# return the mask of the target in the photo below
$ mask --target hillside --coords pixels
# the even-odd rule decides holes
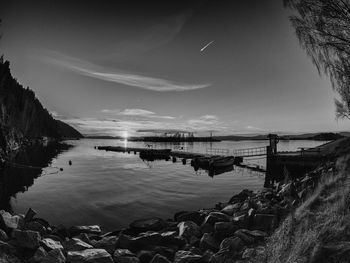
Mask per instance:
[[[35,139],[39,139],[43,137],[47,137],[56,139],[69,138],[79,138],[83,137],[79,132],[72,127],[60,121],[55,120],[48,111],[44,108],[40,102],[35,96],[34,92],[28,88],[23,88],[11,74],[9,61],[4,61],[1,57],[0,62],[0,156],[20,147],[22,144]]]

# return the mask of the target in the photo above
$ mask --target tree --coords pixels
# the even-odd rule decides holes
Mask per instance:
[[[295,29],[296,34],[302,47],[312,59],[320,74],[323,72],[330,77],[333,89],[339,94],[339,100],[335,98],[336,114],[336,119],[350,119],[350,21],[350,0],[284,0],[284,5],[298,13],[290,18],[292,24]]]

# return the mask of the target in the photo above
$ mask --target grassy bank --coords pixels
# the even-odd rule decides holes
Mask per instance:
[[[264,262],[335,262],[349,262],[350,250],[350,180],[349,176],[350,168],[350,150],[350,140],[346,140],[340,145],[334,149],[333,155],[336,159],[333,166],[323,171],[318,184],[313,193],[309,193],[309,195],[302,204],[283,221],[280,226],[269,239],[267,246]],[[257,262],[262,262],[261,257]]]

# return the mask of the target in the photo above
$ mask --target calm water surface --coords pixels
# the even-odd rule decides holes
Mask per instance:
[[[127,142],[116,140],[83,139],[76,141],[67,141],[75,147],[58,154],[52,161],[50,167],[61,167],[65,170],[55,173],[55,169],[48,167],[44,169],[41,176],[15,193],[11,193],[9,200],[9,207],[16,212],[23,213],[30,207],[38,211],[40,216],[48,220],[53,224],[63,224],[68,226],[76,224],[99,224],[106,230],[116,229],[125,226],[133,220],[146,217],[155,216],[166,218],[171,218],[175,212],[214,206],[218,202],[225,202],[234,194],[245,188],[256,190],[262,187],[264,178],[262,174],[237,167],[232,171],[211,177],[203,170],[195,172],[189,164],[183,166],[181,162],[174,163],[167,161],[143,162],[137,155],[102,151],[93,148],[97,145],[115,145],[144,146],[144,142]],[[181,144],[158,143],[158,147],[174,148],[181,146],[195,152],[205,152],[207,148],[217,148],[238,149],[242,148],[266,146],[268,141],[241,141],[237,142],[225,141],[224,142]],[[324,143],[316,141],[283,141],[278,144],[279,150],[295,150],[299,147],[312,147]],[[265,159],[252,159],[250,163],[264,165]],[[72,166],[68,165],[68,160],[72,160]]]

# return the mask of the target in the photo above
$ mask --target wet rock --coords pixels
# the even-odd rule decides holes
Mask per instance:
[[[78,238],[73,238],[63,242],[63,244],[64,248],[68,251],[79,251],[87,249],[89,249],[94,248],[91,245],[85,242]]]
[[[28,222],[32,220],[37,213],[36,212],[36,211],[31,208],[30,207],[26,213],[24,218],[25,222]]]
[[[189,245],[194,246],[199,246],[200,242],[200,239],[198,237],[194,236],[193,236],[189,239],[188,243]]]
[[[246,245],[250,245],[254,243],[255,241],[255,239],[251,236],[243,231],[242,230],[244,229],[239,229],[241,230],[237,230],[234,234],[234,236],[239,237]]]
[[[220,245],[218,241],[213,237],[214,236],[208,233],[205,233],[202,237],[200,241],[200,248],[204,251],[210,249],[208,250],[216,251],[218,250]]]
[[[232,216],[236,211],[240,209],[241,205],[241,203],[234,203],[236,204],[231,204],[224,207],[221,211],[223,213],[227,215]]]
[[[207,233],[212,233],[214,230],[214,226],[212,224],[206,223],[204,225],[203,223],[200,227],[200,230],[202,234]]]
[[[132,237],[129,236],[124,234],[121,234],[117,239],[117,247],[127,249],[131,249],[132,247]]]
[[[60,241],[57,241],[50,238],[45,238],[40,241],[42,242],[40,242],[43,247],[48,251],[55,249],[63,249],[63,247]]]
[[[99,226],[97,225],[92,225],[90,226],[72,226],[69,230],[69,234],[70,232],[71,236],[75,236],[81,234],[81,233],[92,234],[100,234],[101,232],[101,230]]]
[[[44,248],[43,247],[39,247],[35,252],[33,256],[33,260],[36,262],[41,262],[48,254]]]
[[[110,237],[105,237],[99,240],[95,243],[94,242],[94,247],[96,248],[100,248],[104,249],[111,254],[115,251],[117,244],[118,240],[117,237],[113,236],[108,236]]]
[[[34,249],[39,247],[39,243],[41,239],[39,232],[29,230],[25,230],[25,231],[15,229],[13,232],[13,236],[16,241],[17,245],[24,248]]]
[[[203,224],[207,223],[213,225],[218,222],[226,222],[230,221],[230,217],[223,213],[219,212],[211,212],[204,220]]]
[[[148,231],[149,232],[142,233],[137,237],[136,237],[131,240],[132,242],[133,247],[140,248],[142,248],[148,246],[161,244],[160,243],[162,237],[158,232]]]
[[[208,250],[204,252],[201,259],[200,258],[200,262],[206,263],[211,261],[210,260],[214,254],[212,251]]]
[[[62,249],[54,249],[50,251],[49,251],[47,255],[44,257],[40,263],[62,263],[66,262],[66,259],[64,255],[61,250]]]
[[[266,251],[265,252],[265,247],[261,246],[260,246],[253,248],[249,248],[245,249],[242,255],[242,259],[256,258],[258,258],[263,259]]]
[[[56,235],[63,239],[69,236],[70,235],[68,230],[67,229],[64,225],[59,225],[53,229],[52,234],[55,235]]]
[[[249,197],[253,195],[253,191],[246,189],[245,189],[240,192],[240,193],[233,196],[231,198],[229,202],[232,203],[238,202],[242,202],[244,201]]]
[[[3,253],[14,254],[16,252],[16,248],[13,245],[3,241],[0,241],[0,254]],[[0,261],[1,263],[1,259]]]
[[[152,259],[154,255],[154,252],[146,250],[142,250],[137,254],[138,260],[139,258],[140,263],[149,263]]]
[[[0,254],[0,262],[3,263],[21,263],[22,261],[20,260],[15,256],[11,254],[1,253]]]
[[[180,250],[175,253],[174,262],[175,263],[187,263],[198,262],[201,258],[202,257],[201,255],[193,254],[193,253],[189,251]]]
[[[185,222],[181,222],[178,224],[179,232],[179,236],[184,238],[189,239],[193,236],[199,237],[201,236],[201,232],[199,226],[193,222],[191,221],[183,221]]]
[[[233,234],[237,231],[239,227],[235,224],[232,222],[218,222],[214,224],[215,236],[219,239],[223,239],[227,237],[233,236]]]
[[[150,262],[151,263],[170,263],[170,261],[165,257],[159,254],[156,254],[152,259]]]
[[[79,263],[83,262],[90,263],[113,263],[113,260],[111,256],[106,250],[102,249],[85,249],[87,250],[79,251],[68,251],[67,256],[67,261],[70,263]]]
[[[203,221],[205,216],[201,213],[198,211],[192,211],[186,212],[188,211],[182,211],[184,212],[179,212],[174,215],[174,217],[175,221],[179,222],[186,221],[192,221],[196,223],[197,225],[201,225]]]
[[[8,240],[8,236],[5,231],[4,231],[0,229],[0,241],[7,241]]]
[[[258,230],[253,230],[241,229],[242,232],[254,238],[255,241],[260,241],[264,240],[264,238],[268,236],[266,232]]]
[[[254,224],[257,229],[262,230],[268,232],[272,231],[275,227],[277,222],[276,221],[276,216],[272,214],[255,214],[254,219]]]
[[[231,237],[225,239],[221,242],[219,251],[212,256],[210,262],[213,263],[225,263],[234,262],[234,259],[236,256],[242,249],[244,247],[244,243],[240,238],[236,237]]]
[[[31,221],[26,223],[25,222],[24,229],[25,230],[30,230],[39,232],[42,236],[43,235],[46,233],[46,227],[39,223],[40,222],[35,221]]]
[[[91,241],[88,235],[89,234],[83,233],[80,234],[75,237],[86,243],[91,245]]]
[[[166,226],[166,222],[163,220],[159,218],[151,218],[147,219],[143,219],[137,220],[131,223],[130,226],[131,229],[138,232],[154,231],[158,231],[162,229]]]
[[[3,210],[0,210],[0,222],[1,226],[5,228],[6,229],[18,229],[21,224],[21,217],[17,215],[13,216],[10,213]]]
[[[139,261],[139,260],[134,253],[127,249],[116,249],[113,255],[114,261],[116,263],[138,263]]]
[[[186,242],[184,238],[180,237],[177,235],[177,231],[166,231],[168,232],[161,233],[161,239],[160,243],[166,245],[175,245],[180,247],[184,245],[185,245]]]
[[[174,257],[175,253],[178,248],[174,248],[161,246],[158,246],[154,247],[153,251],[155,254],[159,254],[167,258],[167,259],[172,261],[172,260]]]
[[[247,214],[243,213],[245,214],[238,215],[233,217],[232,221],[241,228],[246,228],[249,224],[249,219],[247,215]]]

